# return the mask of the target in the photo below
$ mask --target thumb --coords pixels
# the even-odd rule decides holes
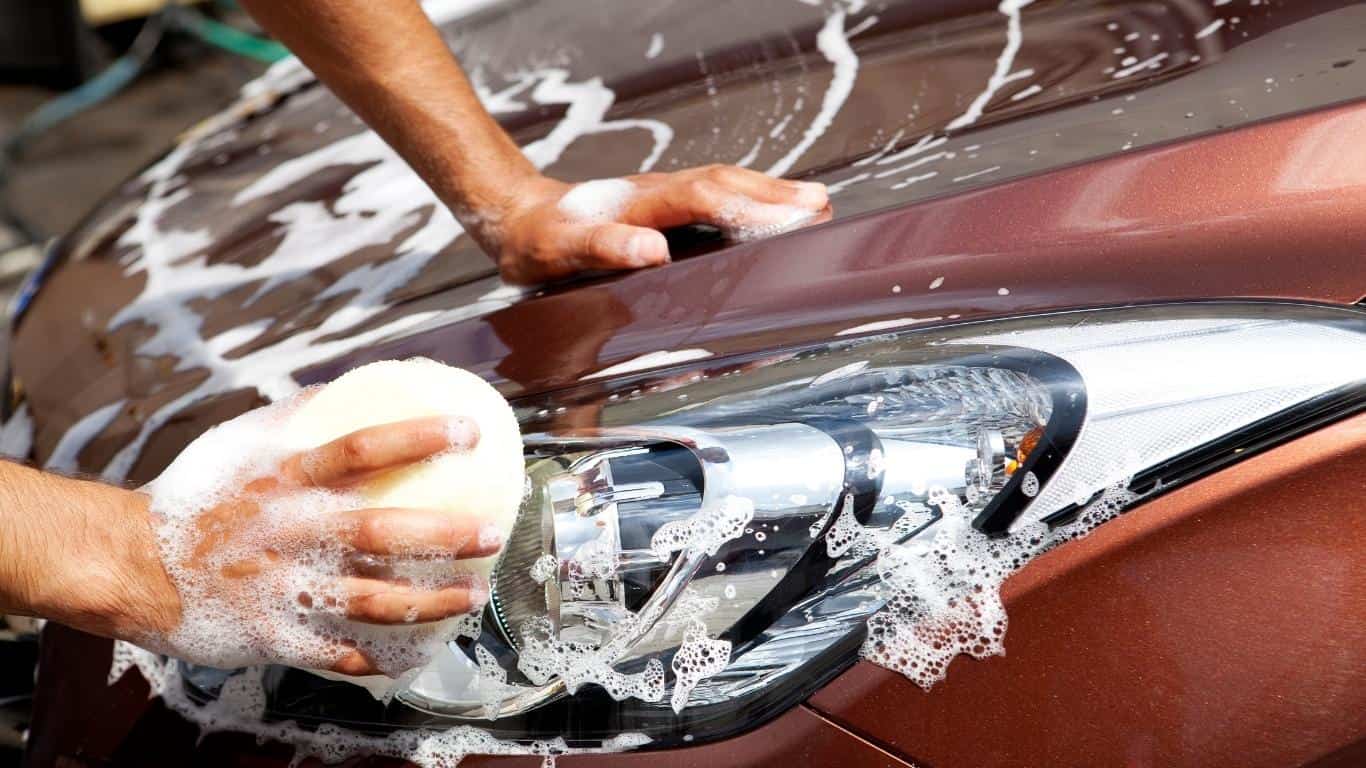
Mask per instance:
[[[619,269],[644,267],[668,263],[670,259],[667,241],[663,234],[652,229],[610,222],[589,228],[582,246],[583,266],[592,269]]]

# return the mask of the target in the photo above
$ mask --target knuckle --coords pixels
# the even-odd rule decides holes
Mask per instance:
[[[367,551],[375,551],[380,548],[380,544],[385,538],[385,526],[381,516],[373,513],[367,513],[362,516],[355,528],[354,539],[355,548]]]
[[[602,225],[591,228],[585,242],[585,250],[587,254],[605,260],[611,260],[617,255],[611,251],[609,236],[610,232],[607,227]]]
[[[705,201],[711,197],[714,189],[712,182],[705,178],[695,178],[687,182],[685,189],[688,195],[696,201]]]
[[[365,433],[353,433],[343,438],[340,444],[340,452],[342,460],[349,466],[365,466],[372,453],[372,442]]]
[[[734,168],[724,165],[715,164],[707,166],[705,174],[706,178],[717,184],[727,184],[734,183],[738,174]]]
[[[375,609],[374,596],[370,594],[352,595],[346,602],[346,611],[348,615],[355,619],[367,619],[374,618]]]

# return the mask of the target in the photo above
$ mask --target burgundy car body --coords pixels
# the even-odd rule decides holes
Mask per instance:
[[[341,340],[411,317],[422,322],[290,367],[296,383],[323,382],[365,361],[421,354],[482,373],[511,397],[538,397],[646,352],[704,346],[719,358],[831,339],[839,331],[891,318],[926,326],[1085,307],[1235,298],[1350,305],[1366,297],[1366,94],[1361,78],[1366,6],[1350,2],[1038,2],[1022,8],[1019,49],[1009,58],[1012,15],[985,2],[831,4],[728,2],[515,3],[483,9],[445,27],[461,57],[491,91],[503,91],[531,64],[556,60],[575,84],[598,78],[616,95],[606,120],[659,120],[673,131],[654,168],[741,161],[836,185],[833,221],[758,242],[730,245],[698,231],[673,235],[677,260],[665,268],[582,280],[510,297],[468,237],[441,246]],[[892,672],[861,662],[806,701],[742,737],[663,753],[565,758],[566,765],[1031,765],[1350,766],[1366,762],[1366,543],[1360,523],[1366,489],[1366,417],[1358,416],[1311,432],[1160,497],[1031,563],[1005,584],[1011,622],[1006,657],[955,661],[946,680],[926,693]],[[247,326],[259,329],[224,357],[242,360],[318,327],[357,296],[342,283],[357,268],[390,264],[437,212],[373,189],[367,211],[340,210],[353,180],[382,162],[326,154],[365,131],[320,85],[306,80],[266,91],[183,155],[173,180],[133,179],[60,243],[20,312],[13,343],[11,408],[21,400],[35,427],[32,457],[92,472],[107,470],[152,416],[209,376],[173,353],[152,357],[137,350],[158,331],[150,304],[167,300],[194,307],[204,338]],[[135,674],[105,687],[110,642],[52,625],[45,634],[29,759],[33,765],[281,764],[291,749],[223,733],[196,742],[196,730],[151,699]],[[346,235],[363,218],[406,213],[393,232],[282,279],[253,276],[192,296],[147,295],[134,231],[157,195],[161,231],[204,233],[184,259],[252,267],[268,259],[307,258],[309,243]],[[129,480],[148,481],[203,429],[264,402],[268,392],[227,385],[176,410],[127,464]],[[657,146],[652,132],[629,128],[578,135],[546,170],[564,179],[634,173]],[[522,93],[503,122],[522,143],[552,137],[568,105]],[[835,12],[858,65],[840,102],[849,62],[820,45]],[[923,166],[881,162],[927,138],[947,137]],[[241,192],[300,158],[288,182],[240,203]],[[332,216],[303,225],[280,214],[302,204]],[[470,759],[470,764],[535,765],[532,758]],[[663,53],[646,58],[646,40],[662,31]],[[130,306],[140,320],[108,328]]]

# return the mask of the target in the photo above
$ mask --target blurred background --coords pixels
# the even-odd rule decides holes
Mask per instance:
[[[227,104],[242,84],[288,53],[282,46],[265,38],[233,0],[195,2],[158,0],[0,0],[0,195],[0,298],[7,300],[22,277],[39,262],[45,240],[72,227],[108,191],[166,150],[178,133]]]
[[[27,273],[39,264],[48,239],[71,228],[106,193],[166,150],[177,134],[230,101],[242,84],[288,53],[281,45],[266,39],[232,0],[169,3],[164,0],[0,0],[0,301],[7,303]],[[37,649],[31,621],[0,616],[0,768],[18,765],[27,716]],[[0,334],[0,359],[4,359],[7,332]]]

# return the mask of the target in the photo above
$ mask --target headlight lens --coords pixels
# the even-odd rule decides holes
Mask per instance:
[[[477,638],[461,638],[398,697],[423,714],[397,717],[406,723],[479,719],[498,736],[590,742],[624,732],[644,733],[657,745],[734,734],[780,712],[865,654],[928,685],[957,652],[987,653],[1004,629],[993,583],[1044,548],[1097,524],[1145,495],[1164,490],[1310,426],[1358,410],[1366,400],[1366,316],[1357,311],[1295,305],[1229,303],[1095,310],[892,334],[602,383],[519,404],[526,433],[529,493],[495,576],[493,594]]]

